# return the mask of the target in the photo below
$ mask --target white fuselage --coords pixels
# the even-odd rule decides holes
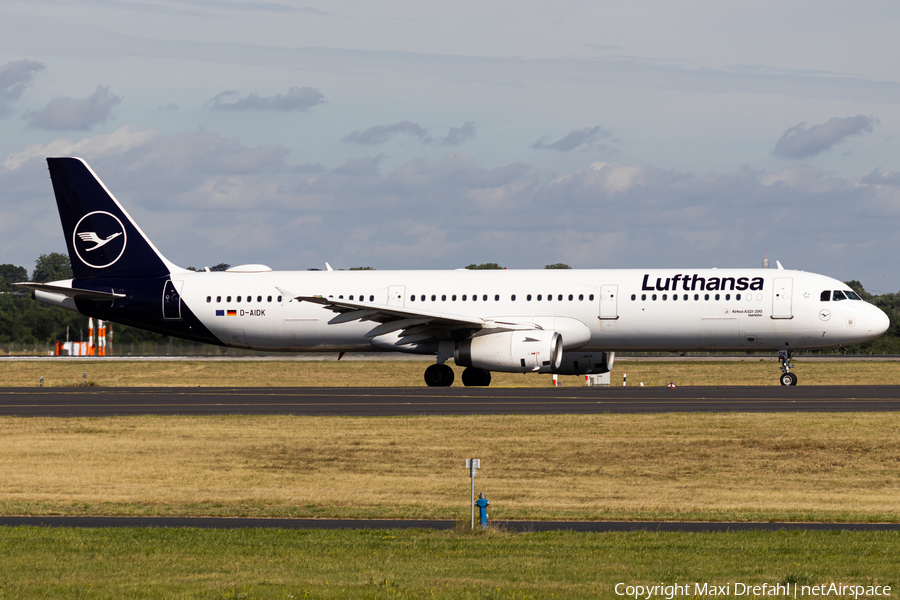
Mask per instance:
[[[336,313],[318,304],[294,300],[295,296],[321,296],[379,306],[388,306],[496,321],[538,324],[541,328],[561,331],[565,351],[730,351],[822,349],[853,345],[877,338],[888,328],[888,317],[877,307],[857,299],[823,301],[824,291],[849,290],[847,285],[826,276],[790,270],[762,269],[656,269],[648,270],[592,270],[414,271],[188,272],[172,273],[171,280],[180,289],[181,299],[212,333],[227,345],[272,351],[417,351],[415,346],[398,347],[392,334],[366,337],[379,323],[360,319],[331,325]]]

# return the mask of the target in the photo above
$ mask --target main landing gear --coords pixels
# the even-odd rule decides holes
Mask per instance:
[[[447,387],[452,385],[455,376],[453,370],[445,364],[433,364],[428,367],[425,372],[424,377],[426,384],[430,387]],[[471,367],[467,367],[462,374],[462,381],[465,386],[480,386],[485,387],[490,385],[491,379],[491,373],[488,371]]]
[[[444,364],[433,364],[428,367],[424,374],[425,383],[430,387],[448,387],[452,385],[455,376],[453,370],[448,366]]]
[[[778,356],[778,357],[782,364],[781,368],[782,374],[780,377],[780,382],[782,386],[796,386],[798,379],[796,374],[790,372],[790,369],[794,367],[790,362],[793,355],[793,351],[787,350],[780,350]]]
[[[462,374],[462,381],[465,386],[481,386],[486,387],[490,385],[491,381],[491,373],[488,371],[471,367],[467,367]]]

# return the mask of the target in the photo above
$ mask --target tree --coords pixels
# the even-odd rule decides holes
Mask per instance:
[[[471,264],[465,267],[468,270],[503,270],[503,267],[496,263],[483,263],[478,265],[474,264]]]
[[[212,267],[210,267],[210,271],[225,271],[231,267],[232,266],[226,263],[220,263]]]
[[[544,269],[570,269],[572,268],[568,265],[564,263],[554,263],[556,264],[545,265]]]
[[[0,264],[0,291],[22,291],[22,288],[16,288],[11,284],[18,282],[25,282],[28,278],[28,273],[25,268],[10,264]]]
[[[371,267],[354,267],[347,270],[352,271],[360,271],[375,270],[375,268]]]
[[[35,262],[35,268],[32,275],[32,281],[40,283],[51,281],[63,280],[73,278],[73,274],[69,257],[60,253],[52,252],[48,254],[41,254]]]

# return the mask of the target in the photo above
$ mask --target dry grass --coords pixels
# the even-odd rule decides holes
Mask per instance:
[[[224,361],[220,362],[186,361],[153,361],[131,362],[75,361],[65,359],[51,362],[0,361],[0,387],[36,387],[41,376],[45,376],[45,386],[66,386],[81,385],[83,372],[88,373],[88,384],[107,387],[132,386],[238,386],[259,387],[326,386],[331,387],[374,386],[424,386],[423,374],[430,361],[361,361],[353,362],[323,361]],[[665,386],[672,380],[678,385],[744,385],[763,386],[778,385],[779,368],[776,362],[748,359],[744,361],[703,362],[678,361],[662,362],[623,361],[616,364],[612,377],[613,385],[621,385],[622,375],[627,373],[629,385]],[[900,361],[884,362],[806,362],[799,358],[795,362],[801,385],[900,385]],[[504,387],[542,387],[550,385],[551,375],[493,373],[493,385]],[[583,376],[560,376],[562,386],[582,386]],[[462,368],[454,367],[457,386],[461,384]]]
[[[227,417],[1,418],[0,426],[0,514],[137,514],[413,517],[465,518],[470,485],[463,459],[477,455],[483,462],[476,484],[492,500],[492,518],[636,518],[794,520],[898,520],[897,499],[900,495],[900,414],[727,414],[488,416],[391,418],[231,416]]]

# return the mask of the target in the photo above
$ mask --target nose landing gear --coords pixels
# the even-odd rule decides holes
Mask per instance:
[[[796,374],[790,372],[790,369],[794,367],[790,362],[794,352],[790,350],[779,350],[778,357],[782,364],[781,368],[782,374],[780,377],[780,382],[782,386],[796,386],[798,379]]]

